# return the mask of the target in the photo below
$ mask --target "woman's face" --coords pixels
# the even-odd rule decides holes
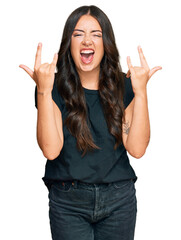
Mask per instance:
[[[104,50],[102,34],[102,30],[97,20],[91,16],[89,15],[83,15],[79,20],[76,25],[72,35],[71,42],[71,54],[76,66],[78,72],[85,71],[91,71],[96,69],[100,70],[100,63],[104,54]]]

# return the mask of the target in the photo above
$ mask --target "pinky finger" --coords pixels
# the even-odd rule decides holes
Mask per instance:
[[[130,57],[129,55],[127,58],[127,63],[130,73],[131,74],[133,70],[133,68]]]
[[[58,54],[56,53],[55,52],[53,60],[51,64],[51,65],[54,69],[56,66],[56,65],[58,58]]]
[[[129,78],[131,74],[130,75],[130,71],[129,69],[126,75],[127,78]]]

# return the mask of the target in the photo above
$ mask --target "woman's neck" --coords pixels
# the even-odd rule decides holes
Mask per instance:
[[[82,72],[84,71],[78,72],[82,86],[88,89],[91,89],[98,90],[99,86],[99,74],[100,70],[98,68],[96,71],[96,69],[92,71]]]

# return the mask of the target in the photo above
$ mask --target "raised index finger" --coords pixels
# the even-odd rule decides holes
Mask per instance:
[[[43,44],[39,43],[37,49],[36,55],[35,58],[35,62],[34,69],[36,68],[40,68],[39,67],[41,64],[41,57],[42,45]]]

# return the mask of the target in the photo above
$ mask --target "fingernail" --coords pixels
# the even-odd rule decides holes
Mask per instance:
[[[41,43],[39,42],[38,46],[41,46]]]

